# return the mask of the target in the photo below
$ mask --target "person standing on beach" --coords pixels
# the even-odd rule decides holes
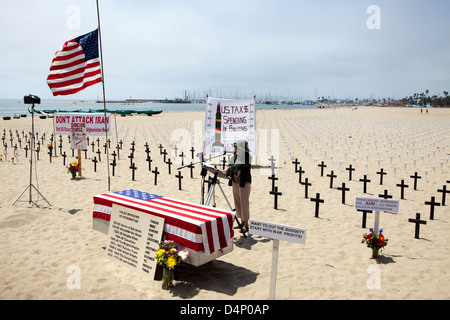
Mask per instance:
[[[228,167],[222,172],[231,178],[230,182],[233,189],[233,195],[237,217],[241,219],[243,226],[243,231],[248,232],[248,223],[250,216],[249,201],[251,186],[251,158],[247,141],[243,140],[238,140],[234,145],[235,148],[233,156]]]

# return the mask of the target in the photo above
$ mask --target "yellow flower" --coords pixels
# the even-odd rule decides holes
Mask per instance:
[[[164,256],[165,250],[161,249],[159,250],[155,253],[156,258],[158,259],[162,258],[163,254]]]
[[[174,268],[177,264],[177,259],[172,256],[171,256],[167,259],[167,263],[166,263],[168,268],[170,269],[174,269]]]
[[[74,167],[78,165],[78,163],[79,162],[75,161],[72,163],[72,167],[73,165]]]

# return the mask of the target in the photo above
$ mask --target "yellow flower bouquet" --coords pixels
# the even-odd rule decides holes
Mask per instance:
[[[159,250],[155,254],[157,264],[163,266],[163,281],[162,288],[167,290],[173,287],[172,280],[173,282],[173,272],[176,266],[178,265],[189,256],[189,252],[184,250],[179,250],[179,246],[174,241],[170,240],[165,240],[159,243]]]
[[[68,170],[68,172],[72,174],[72,178],[75,178],[76,174],[79,170],[80,169],[79,167],[79,163],[76,161],[73,162],[68,165],[70,166],[67,166]]]

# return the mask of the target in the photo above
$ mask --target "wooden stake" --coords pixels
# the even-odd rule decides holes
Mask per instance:
[[[269,297],[270,301],[275,299],[276,285],[277,270],[278,260],[279,244],[279,240],[277,239],[273,239],[272,261],[271,272],[270,288]]]
[[[80,178],[82,175],[81,157],[81,149],[77,149],[78,153],[78,159],[79,169],[78,174]]]

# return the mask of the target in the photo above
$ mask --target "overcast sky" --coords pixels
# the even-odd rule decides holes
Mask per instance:
[[[236,93],[249,97],[255,94],[261,98],[267,95],[311,99],[316,95],[343,98],[389,97],[400,98],[429,90],[431,95],[450,90],[450,0],[417,1],[413,0],[351,0],[339,1],[307,0],[169,0],[99,0],[103,49],[106,99],[149,98],[168,98],[183,97],[184,90],[201,95],[210,90],[212,96],[229,96]],[[0,98],[20,98],[29,93],[48,99],[53,97],[46,83],[49,67],[54,54],[64,42],[97,28],[96,0],[21,0],[9,1],[1,0],[0,21]],[[64,97],[71,100],[102,98],[102,84],[96,84],[76,94]],[[379,14],[375,11],[367,10],[373,4],[380,9]]]

